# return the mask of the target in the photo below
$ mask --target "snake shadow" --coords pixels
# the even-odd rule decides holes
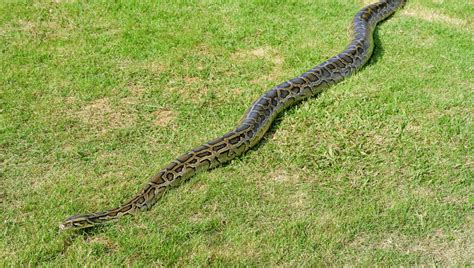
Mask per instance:
[[[68,250],[73,244],[75,240],[79,239],[86,240],[90,237],[101,233],[107,228],[106,225],[99,225],[92,228],[87,228],[69,231],[67,231],[64,235],[62,239],[63,243],[63,247],[60,251],[61,254],[65,254]],[[61,231],[58,232],[61,233]]]
[[[380,59],[382,59],[385,53],[385,51],[381,39],[380,41],[379,26],[377,26],[373,33],[374,49],[372,55],[367,63],[361,68],[359,72],[362,72],[366,67],[374,65],[378,63]],[[384,24],[385,20],[383,22],[379,23],[379,25]]]

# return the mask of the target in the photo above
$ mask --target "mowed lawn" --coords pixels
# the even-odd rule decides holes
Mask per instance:
[[[474,265],[473,115],[474,111],[474,5],[472,1],[446,0],[415,0],[377,28],[375,53],[369,64],[354,76],[282,114],[259,145],[228,164],[193,177],[189,182],[169,192],[150,210],[89,231],[58,231],[61,221],[74,214],[101,211],[118,205],[138,192],[152,175],[180,154],[232,129],[252,102],[266,90],[305,71],[343,50],[350,40],[350,26],[354,14],[370,0],[272,1],[127,1],[122,3],[70,1],[3,1],[0,5],[0,86],[1,98],[0,265],[26,265],[68,266],[76,264],[101,265],[227,266],[358,265]]]

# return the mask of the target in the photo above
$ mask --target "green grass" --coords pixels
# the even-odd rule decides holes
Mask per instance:
[[[62,1],[25,3],[3,1],[0,5],[1,172],[0,197],[0,265],[73,265],[79,263],[94,265],[212,265],[287,266],[299,264],[316,265],[412,265],[417,264],[474,265],[473,181],[473,23],[474,5],[468,1],[413,1],[377,29],[374,59],[356,75],[282,114],[259,146],[229,164],[193,177],[190,182],[168,193],[152,210],[91,231],[60,232],[57,224],[72,214],[98,211],[116,206],[136,193],[151,175],[180,154],[231,129],[251,103],[268,88],[301,73],[344,49],[350,38],[349,30],[352,17],[363,5],[362,1],[256,1],[177,1],[173,3],[141,1],[123,3]]]

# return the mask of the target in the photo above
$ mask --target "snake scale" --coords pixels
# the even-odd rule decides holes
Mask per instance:
[[[119,207],[102,212],[87,214],[75,215],[67,219],[60,225],[60,229],[74,229],[92,227],[141,210],[146,210],[153,206],[157,201],[170,187],[175,186],[193,176],[196,172],[213,168],[240,155],[259,142],[279,113],[297,102],[320,93],[325,88],[342,80],[361,68],[369,59],[374,49],[373,34],[375,28],[378,23],[388,17],[404,5],[406,0],[382,0],[361,9],[353,18],[353,39],[344,51],[295,78],[289,80],[270,89],[257,99],[247,111],[235,129],[218,138],[208,142],[178,157],[155,175],[137,195]]]

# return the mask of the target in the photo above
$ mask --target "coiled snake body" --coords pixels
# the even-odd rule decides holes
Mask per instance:
[[[164,168],[150,180],[143,190],[130,200],[119,207],[102,212],[72,216],[64,221],[60,226],[61,229],[73,229],[90,227],[119,218],[132,213],[152,207],[168,188],[188,179],[198,171],[210,169],[230,160],[246,151],[257,143],[264,135],[277,115],[291,105],[297,102],[320,93],[323,89],[344,79],[359,69],[367,62],[371,55],[374,47],[373,40],[373,32],[377,23],[383,20],[392,14],[399,8],[403,6],[406,0],[382,0],[377,3],[366,6],[357,13],[353,21],[354,35],[353,40],[344,51],[299,76],[274,87],[266,92],[253,103],[235,129],[218,138],[208,142],[180,156]]]

